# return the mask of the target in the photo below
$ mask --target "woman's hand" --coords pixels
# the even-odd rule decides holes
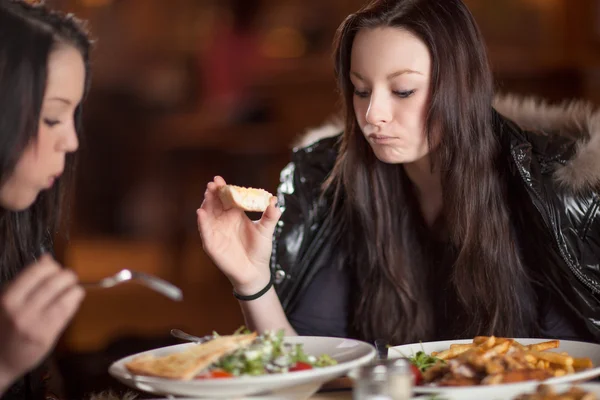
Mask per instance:
[[[269,264],[272,248],[272,238],[276,224],[281,215],[281,211],[276,207],[276,199],[272,198],[269,206],[258,221],[251,221],[242,209],[235,208],[225,209],[218,195],[218,189],[227,184],[222,177],[215,177],[213,182],[208,183],[204,201],[201,207],[197,212],[198,220],[198,226],[204,249],[220,269],[231,281],[237,293],[244,295],[254,294],[262,289],[268,282],[270,278]]]
[[[11,283],[5,288],[0,297],[0,393],[7,389],[13,381],[38,365],[54,346],[59,336],[75,313],[84,295],[84,291],[78,284],[77,276],[71,271],[64,269],[48,254],[41,256],[39,261],[28,267]]]

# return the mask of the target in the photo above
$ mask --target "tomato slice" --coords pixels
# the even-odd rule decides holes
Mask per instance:
[[[223,370],[213,370],[210,375],[210,378],[230,378],[234,376],[230,373]]]
[[[421,371],[420,372],[419,368],[412,364],[410,364],[411,369],[413,376],[413,384],[416,386],[421,384],[423,379],[423,377]]]
[[[211,379],[230,378],[234,376],[230,373],[220,369],[215,369],[217,370],[210,371],[197,376],[196,379]]]
[[[309,364],[304,362],[297,362],[294,366],[289,369],[290,372],[313,369],[312,365]]]

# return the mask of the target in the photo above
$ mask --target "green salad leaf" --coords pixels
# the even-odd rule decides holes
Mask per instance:
[[[423,351],[419,351],[412,357],[408,357],[409,361],[418,368],[421,372],[425,371],[436,364],[440,362],[445,363],[445,361],[436,357],[427,354]]]
[[[402,357],[406,358],[422,372],[426,371],[428,369],[438,363],[445,363],[445,360],[430,355],[425,352],[421,343],[421,350],[411,356],[404,355],[401,351],[390,346],[387,347],[402,354]]]
[[[221,369],[235,376],[248,375],[254,376],[275,373],[287,372],[293,369],[296,364],[300,362],[307,364],[315,368],[319,368],[337,364],[337,361],[326,354],[321,355],[317,357],[306,354],[303,348],[302,344],[288,344],[284,342],[284,330],[280,330],[276,333],[270,332],[266,332],[262,335],[258,336],[254,342],[249,346],[238,350],[222,358],[212,366],[212,369]],[[236,334],[244,331],[245,327],[236,330]]]

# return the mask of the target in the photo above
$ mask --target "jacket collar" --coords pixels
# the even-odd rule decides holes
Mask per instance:
[[[600,188],[600,112],[594,109],[591,104],[583,101],[564,102],[560,104],[551,104],[545,100],[533,97],[520,97],[512,95],[496,96],[493,107],[502,115],[515,123],[522,129],[535,135],[550,136],[557,135],[575,142],[575,151],[573,156],[563,165],[558,166],[554,171],[554,177],[561,185],[574,191]]]

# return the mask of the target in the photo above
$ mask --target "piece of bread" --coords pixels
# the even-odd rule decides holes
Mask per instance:
[[[236,207],[246,211],[264,212],[269,205],[273,195],[267,191],[263,189],[249,188],[232,185],[226,185],[219,188],[219,196],[223,204],[226,209]]]
[[[152,355],[145,355],[136,357],[124,365],[132,374],[139,375],[152,376],[171,379],[186,380],[190,380],[197,376],[201,371],[217,361],[222,357],[231,353],[238,349],[250,345],[255,339],[257,335],[256,332],[251,334],[243,335],[220,336],[214,339],[204,343],[191,346],[183,352],[175,353],[160,357],[156,357]]]

